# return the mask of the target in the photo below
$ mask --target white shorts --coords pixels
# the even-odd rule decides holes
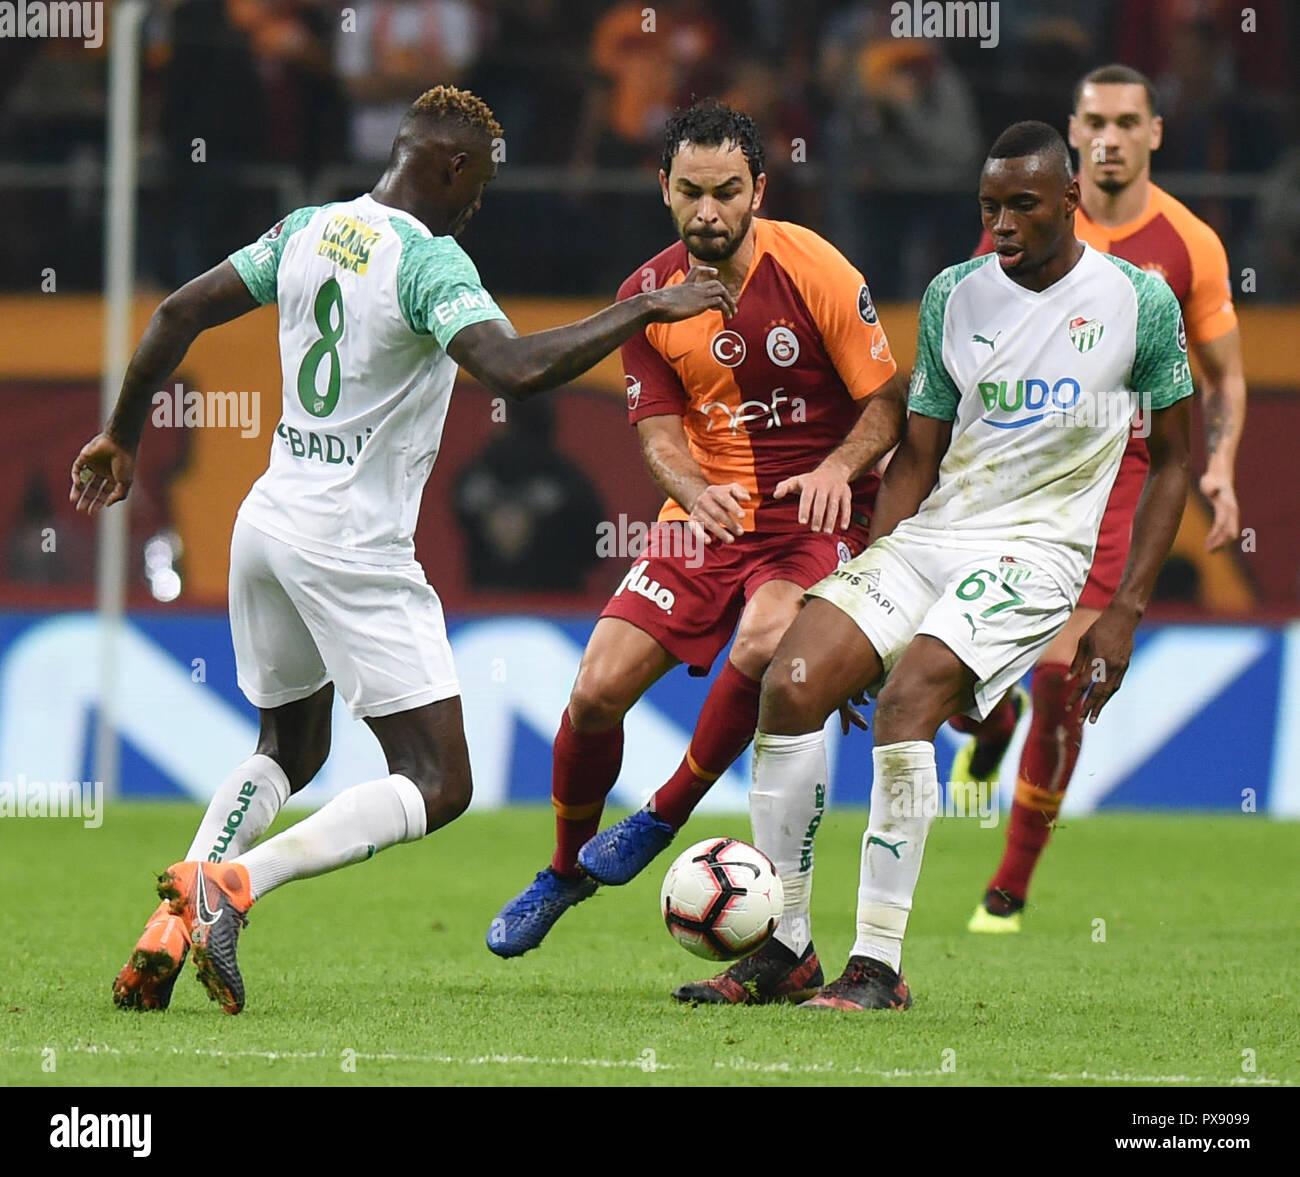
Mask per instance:
[[[925,634],[941,640],[976,676],[975,707],[969,714],[983,719],[1032,665],[1070,617],[1075,603],[1041,567],[1031,562],[1024,547],[1013,543],[992,552],[936,546],[890,537],[883,538],[810,589],[807,595],[823,598],[844,611],[871,641],[882,661],[885,675],[869,688],[874,696],[916,634]]]
[[[441,604],[418,564],[374,565],[307,552],[269,536],[238,517],[232,537],[229,594],[229,611],[239,687],[258,709],[272,709],[310,696],[331,681],[356,718],[386,716],[459,695],[460,691]]]

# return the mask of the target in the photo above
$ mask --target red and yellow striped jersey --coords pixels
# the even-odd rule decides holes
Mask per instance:
[[[798,494],[774,501],[771,492],[785,478],[810,471],[845,438],[861,414],[860,402],[886,383],[897,370],[863,276],[827,241],[801,225],[755,218],[755,252],[731,321],[713,311],[673,324],[652,324],[622,346],[630,421],[669,414],[682,417],[690,449],[710,484],[738,482],[751,492],[743,525],[747,531],[773,532],[798,530]],[[621,285],[619,299],[684,280],[690,264],[685,245],[679,241],[650,260]],[[855,514],[869,515],[878,479],[869,473],[853,483]],[[670,499],[660,512],[659,520],[687,520],[688,513]]]

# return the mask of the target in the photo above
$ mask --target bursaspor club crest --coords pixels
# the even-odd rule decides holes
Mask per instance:
[[[1076,317],[1069,322],[1068,329],[1070,338],[1073,345],[1080,353],[1085,353],[1093,348],[1100,340],[1103,334],[1104,326],[1100,320],[1094,319],[1088,320],[1081,317]]]

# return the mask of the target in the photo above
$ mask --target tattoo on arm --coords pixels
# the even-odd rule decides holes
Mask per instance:
[[[680,448],[671,441],[647,428],[639,432],[643,456],[649,473],[662,492],[689,512],[692,508],[695,499],[708,485],[708,481],[686,446],[683,433]]]
[[[1204,409],[1204,424],[1207,456],[1212,456],[1219,448],[1223,440],[1225,428],[1223,399],[1220,395],[1214,395],[1206,398]]]

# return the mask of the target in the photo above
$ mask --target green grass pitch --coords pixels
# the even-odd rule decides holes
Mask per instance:
[[[110,1004],[109,985],[154,904],[150,877],[185,849],[199,814],[190,806],[119,804],[96,831],[67,820],[0,821],[0,1019],[0,1083],[15,1085],[840,1085],[1293,1084],[1300,1080],[1294,826],[1255,815],[1200,817],[1109,816],[1063,820],[1040,870],[1022,935],[980,938],[963,928],[1000,852],[1004,828],[982,829],[975,820],[938,819],[930,838],[903,962],[916,999],[912,1011],[851,1015],[784,1007],[690,1009],[669,1000],[672,986],[714,971],[673,944],[657,915],[658,889],[671,854],[628,888],[606,890],[563,918],[541,949],[515,961],[490,956],[482,940],[492,915],[545,861],[552,826],[548,808],[474,813],[421,843],[390,850],[370,862],[282,888],[253,909],[239,955],[249,994],[245,1013],[232,1019],[207,1000],[187,967],[167,1014],[123,1013]],[[819,834],[813,923],[827,973],[837,976],[851,944],[863,810],[831,810]],[[720,834],[747,837],[746,819],[695,818],[679,842]]]

